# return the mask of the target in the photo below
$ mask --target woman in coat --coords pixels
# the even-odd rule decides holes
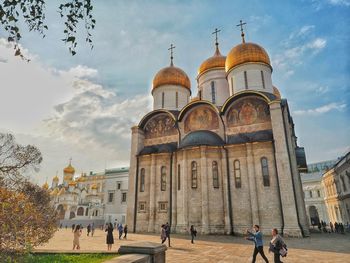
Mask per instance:
[[[270,246],[269,251],[270,253],[270,251],[274,253],[274,263],[283,263],[280,259],[281,254],[283,257],[287,255],[287,250],[286,245],[284,241],[280,235],[279,236],[278,231],[275,227],[273,230],[272,228],[272,238],[270,242]]]
[[[107,232],[106,242],[107,244],[108,251],[110,251],[112,247],[113,243],[114,245],[113,228],[114,230],[112,223],[109,223],[107,229],[106,227],[105,232]]]

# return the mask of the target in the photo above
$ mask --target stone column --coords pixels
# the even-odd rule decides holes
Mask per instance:
[[[201,154],[200,165],[200,169],[201,189],[202,209],[202,233],[204,234],[208,234],[209,232],[209,205],[208,180],[207,157],[206,159],[206,146],[201,146],[200,149]]]
[[[139,126],[135,126],[131,128],[132,132],[131,143],[130,157],[129,180],[128,184],[127,207],[126,221],[129,227],[129,231],[132,232],[134,231],[134,217],[138,215],[135,213],[135,191],[137,191],[137,187],[135,186],[136,182],[137,164],[137,155],[143,147],[144,138],[144,134],[142,130],[137,127]],[[136,212],[137,214],[137,209]]]
[[[149,219],[148,232],[154,232],[155,230],[155,225],[156,205],[156,194],[157,190],[155,189],[156,183],[156,157],[153,153],[151,156],[151,167],[150,180],[149,207]]]
[[[182,169],[181,178],[183,185],[182,189],[183,195],[183,216],[182,214],[183,222],[184,226],[187,228],[189,227],[188,214],[189,214],[188,209],[189,202],[188,197],[188,191],[190,191],[188,185],[188,181],[191,176],[188,173],[188,162],[190,165],[190,161],[187,161],[187,154],[186,150],[183,150],[182,165]]]
[[[279,180],[281,195],[282,206],[284,218],[284,233],[288,235],[299,236],[303,236],[298,224],[297,209],[294,194],[292,178],[291,169],[289,158],[289,153],[285,136],[285,134],[281,106],[279,102],[270,104],[271,121],[273,133],[276,152],[276,162]]]
[[[228,182],[227,184],[228,177],[227,170],[226,153],[224,149],[221,149],[221,161],[220,159],[221,165],[221,169],[222,187],[221,185],[222,193],[223,206],[224,222],[225,226],[224,227],[225,234],[230,234],[230,228],[231,228],[230,224],[229,211],[228,190]]]
[[[255,224],[260,225],[259,221],[259,210],[257,193],[256,182],[255,167],[253,154],[252,149],[252,144],[247,142],[246,147],[247,165],[248,177],[249,187],[249,191],[251,203],[252,218],[253,224]]]

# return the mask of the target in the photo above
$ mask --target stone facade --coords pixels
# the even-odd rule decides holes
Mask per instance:
[[[231,57],[230,65],[235,69],[216,67],[212,69],[206,63],[205,72],[200,73],[198,90],[199,96],[179,110],[165,107],[158,107],[143,118],[132,130],[127,217],[127,224],[132,232],[158,232],[162,223],[169,222],[173,232],[187,232],[190,226],[194,225],[200,233],[205,234],[241,234],[254,224],[259,224],[263,232],[268,233],[275,227],[285,234],[295,236],[305,236],[310,233],[299,172],[301,166],[297,161],[296,152],[298,148],[293,123],[286,100],[281,98],[271,83],[271,65],[249,62],[238,65]],[[244,74],[246,79],[238,85],[248,85],[245,89],[239,88],[228,90],[228,79],[233,78],[240,79],[235,74]],[[163,76],[158,73],[157,78],[168,79],[170,76]],[[248,58],[252,54],[246,53],[241,58]],[[263,54],[263,62],[270,61]],[[259,85],[248,86],[258,81]],[[219,82],[211,77],[221,78]],[[227,79],[228,71],[231,77]]]
[[[340,158],[336,164],[329,170],[323,174],[322,183],[325,193],[325,201],[328,211],[330,221],[335,222],[346,224],[346,223],[350,222],[350,151],[344,157]]]

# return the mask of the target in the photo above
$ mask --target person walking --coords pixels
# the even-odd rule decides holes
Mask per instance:
[[[119,240],[120,240],[123,234],[123,225],[120,223],[117,228],[118,228],[119,234]]]
[[[168,222],[165,224],[165,231],[166,237],[168,240],[168,247],[171,247],[170,242],[170,226]]]
[[[334,231],[333,229],[334,229],[333,223],[331,221],[330,224],[329,224],[331,229],[331,233],[335,232]]]
[[[263,245],[262,232],[261,234],[259,225],[254,225],[253,227],[255,232],[254,233],[252,232],[247,229],[246,233],[248,234],[248,237],[245,238],[248,240],[253,241],[255,245],[253,255],[252,263],[255,263],[257,254],[260,253],[260,254],[265,261],[267,263],[269,262],[267,258],[264,253],[263,249]]]
[[[273,229],[272,230],[272,238],[270,242],[270,245],[269,252],[273,252],[274,254],[274,263],[284,263],[280,260],[280,256],[285,257],[287,254],[287,248],[285,243],[281,236],[278,234],[278,230],[275,228]]]
[[[191,243],[194,244],[194,239],[196,236],[197,232],[195,228],[194,229],[194,225],[191,225],[190,229],[191,239]]]
[[[73,244],[73,250],[75,249],[80,250],[80,237],[82,233],[80,226],[81,225],[76,225],[76,226],[73,233],[74,233]]]
[[[87,235],[88,237],[91,231],[91,225],[90,223],[87,227]]]
[[[113,232],[114,228],[112,224],[113,223],[109,223],[106,229],[105,228],[105,232],[107,232],[106,241],[108,251],[110,251],[114,242]]]
[[[161,239],[161,243],[163,244],[165,242],[166,238],[166,234],[165,225],[163,225],[165,224],[161,225],[161,237],[160,235]]]
[[[124,227],[124,237],[122,238],[127,239],[128,228],[126,224]]]

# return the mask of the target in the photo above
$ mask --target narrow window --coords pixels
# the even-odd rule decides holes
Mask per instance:
[[[202,97],[202,92],[203,91],[199,90],[198,95],[198,96],[201,101]]]
[[[262,70],[261,72],[261,77],[262,81],[263,89],[265,89],[265,85],[264,74]]]
[[[118,190],[122,189],[121,188],[121,183],[118,182],[117,187]]]
[[[266,157],[262,157],[261,160],[262,173],[263,179],[263,185],[266,186],[270,186],[269,174],[268,167],[268,161]]]
[[[176,92],[176,99],[175,97],[176,101],[176,108],[178,108],[178,92]]]
[[[163,166],[161,168],[161,191],[166,191],[166,168],[167,167]]]
[[[182,189],[181,188],[181,177],[180,164],[178,164],[178,168],[177,172],[178,178],[178,190]]]
[[[122,202],[126,202],[127,197],[127,193],[122,193]]]
[[[232,94],[231,95],[235,94],[234,93],[233,80],[233,76],[231,79],[231,90]]]
[[[310,189],[309,194],[310,198],[314,197],[313,196],[312,191]]]
[[[348,190],[347,189],[344,178],[345,177],[341,176],[341,180],[343,185],[343,188],[344,192]]]
[[[145,188],[145,169],[143,168],[141,169],[140,180],[140,192],[144,192]]]
[[[164,104],[165,96],[164,92],[162,92],[162,108],[164,108]]]
[[[245,85],[245,89],[248,89],[248,82],[247,77],[247,73],[248,72],[244,71],[244,77]]]
[[[241,175],[240,164],[239,160],[235,160],[234,163],[234,171],[235,183],[235,187],[237,188],[241,188]]]
[[[320,190],[317,190],[317,193],[318,197],[322,197],[321,196]]]
[[[191,187],[193,188],[197,188],[197,164],[194,160],[191,164]]]
[[[213,183],[213,185],[214,188],[219,188],[219,181],[218,170],[218,166],[216,161],[213,161],[212,166]]]
[[[216,100],[215,95],[215,85],[213,80],[211,83],[211,92],[212,98],[212,102],[214,105]]]
[[[113,192],[109,192],[108,195],[108,202],[111,203],[114,201],[114,193]]]

